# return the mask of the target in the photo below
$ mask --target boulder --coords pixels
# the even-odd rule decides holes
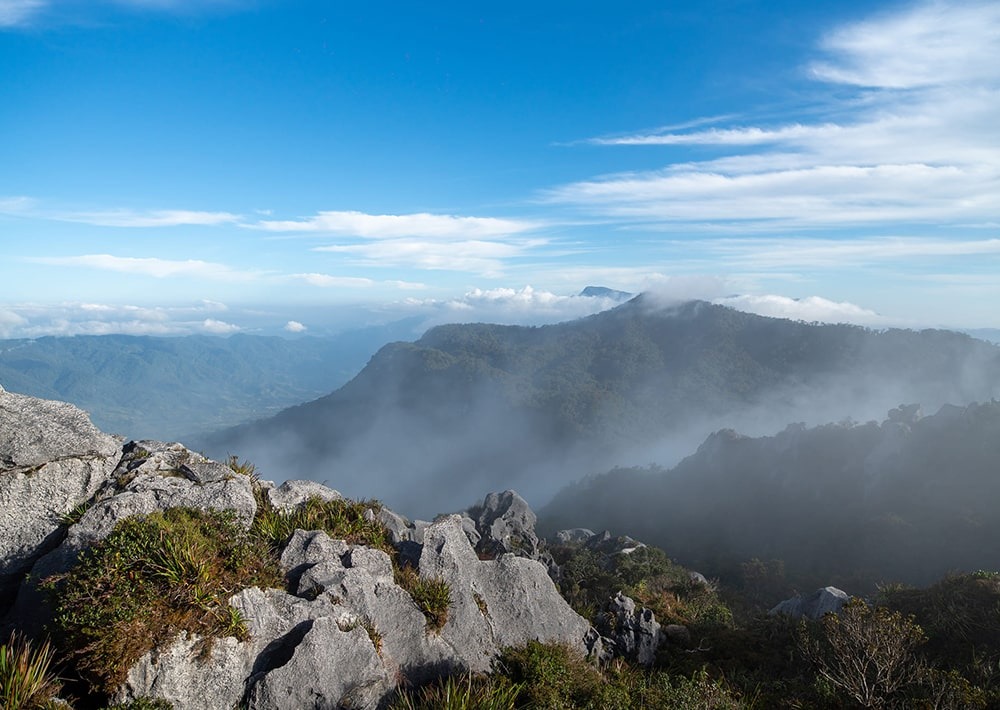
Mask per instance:
[[[542,555],[541,543],[535,531],[537,517],[525,500],[512,490],[488,494],[482,503],[470,509],[468,513],[480,540],[472,542],[482,556],[496,556],[506,552],[530,559],[539,559]],[[474,539],[470,534],[470,540]]]
[[[622,656],[644,666],[651,666],[655,660],[656,652],[663,639],[660,625],[651,609],[643,608],[637,609],[634,601],[620,592],[616,596],[608,601],[597,630],[613,643],[615,655]]]
[[[797,596],[783,601],[778,604],[768,612],[772,615],[783,614],[795,619],[805,617],[816,621],[828,613],[838,613],[843,606],[851,597],[840,589],[829,586],[817,590],[806,597]]]
[[[274,508],[280,511],[290,511],[311,498],[317,498],[323,501],[343,500],[343,496],[337,491],[317,482],[308,480],[289,480],[276,487],[268,487],[267,492],[268,500]]]
[[[109,478],[121,455],[120,439],[102,433],[91,423],[86,413],[71,404],[43,400],[7,392],[0,387],[0,619],[10,604],[25,573],[39,557],[59,544],[66,528],[65,518],[80,506],[87,504]]]

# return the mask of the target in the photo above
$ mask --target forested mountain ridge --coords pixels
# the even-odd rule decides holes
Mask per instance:
[[[855,326],[809,324],[758,316],[698,301],[666,306],[643,294],[614,309],[574,321],[535,327],[477,324],[438,326],[413,343],[393,343],[382,348],[359,375],[335,393],[253,424],[217,434],[201,444],[217,456],[238,449],[260,463],[279,459],[289,475],[326,480],[350,492],[366,490],[396,503],[401,495],[423,515],[436,512],[423,506],[455,507],[484,487],[502,480],[540,498],[596,466],[654,460],[649,451],[665,439],[686,433],[691,449],[714,428],[752,423],[774,431],[795,420],[825,421],[883,413],[900,401],[965,402],[992,397],[1000,380],[1000,347],[947,331],[874,331]]]
[[[114,335],[45,336],[37,339],[0,340],[0,382],[7,390],[32,396],[68,401],[89,411],[95,422],[105,430],[136,438],[179,439],[193,432],[213,430],[270,415],[286,407],[318,397],[345,382],[360,370],[372,352],[389,339],[396,338],[410,329],[373,328],[327,337],[282,338],[238,333],[227,337],[198,335],[177,337]]]
[[[948,404],[926,418],[915,405],[895,408],[883,422],[829,424],[811,428],[793,424],[774,436],[753,438],[726,429],[709,436],[696,452],[671,469],[659,467],[617,469],[566,488],[539,514],[545,529],[579,526],[624,530],[678,554],[681,561],[713,574],[738,579],[741,563],[752,558],[781,560],[783,571],[807,588],[817,580],[861,590],[891,580],[924,585],[948,572],[1000,567],[1000,514],[995,506],[1000,494],[1000,400],[960,407]]]

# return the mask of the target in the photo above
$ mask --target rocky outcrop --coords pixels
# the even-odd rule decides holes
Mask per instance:
[[[395,559],[382,550],[338,540],[321,531],[297,530],[284,548],[280,561],[287,588],[238,590],[228,602],[243,618],[248,635],[207,640],[187,632],[140,658],[115,694],[122,703],[144,696],[164,699],[182,708],[382,707],[400,682],[417,683],[457,670],[487,671],[501,649],[535,640],[559,642],[586,653],[602,639],[560,596],[544,564],[510,552],[540,556],[541,543],[534,532],[534,514],[515,492],[489,495],[477,515],[447,515],[432,523],[412,523],[391,511],[370,509],[365,515],[386,525],[399,548]],[[274,511],[291,511],[313,498],[329,501],[341,499],[337,492],[313,482],[291,481],[278,486],[258,481],[174,443],[143,441],[124,444],[95,430],[80,409],[0,392],[0,480],[3,571],[19,588],[5,624],[38,637],[52,618],[47,599],[37,587],[39,580],[71,570],[82,552],[107,537],[124,518],[180,507],[228,511],[239,525],[250,528],[262,495]],[[448,590],[447,616],[439,626],[431,625],[412,595],[397,582],[399,560],[416,565],[419,579],[444,583]],[[483,540],[490,546],[490,555],[478,554],[473,543]]]
[[[282,556],[282,564],[293,582],[293,591],[249,589],[234,596],[230,603],[246,618],[251,640],[224,639],[214,645],[207,661],[197,660],[196,640],[182,636],[168,649],[146,655],[132,670],[117,699],[124,702],[143,695],[162,697],[180,707],[209,709],[240,704],[248,708],[325,707],[377,708],[401,681],[418,683],[440,674],[460,670],[486,671],[502,647],[522,645],[531,639],[559,641],[585,652],[589,625],[562,600],[541,564],[509,555],[486,561],[478,559],[456,515],[441,519],[426,530],[419,571],[421,578],[445,580],[451,595],[447,621],[439,631],[432,630],[409,594],[395,583],[391,558],[384,552],[335,540],[322,532],[297,531]]]
[[[89,500],[108,479],[120,458],[120,441],[99,431],[90,421],[85,412],[69,404],[37,399],[7,392],[0,388],[0,617],[9,605],[18,583],[37,558],[58,545],[65,527],[63,519]]]
[[[817,590],[806,597],[798,596],[782,601],[770,610],[769,614],[774,615],[781,614],[797,619],[804,617],[814,620],[818,620],[828,613],[838,613],[843,606],[851,598],[840,589],[829,586]]]
[[[661,630],[661,625],[656,621],[654,613],[648,608],[637,608],[635,602],[620,592],[606,604],[598,629],[606,638],[604,640],[605,648],[609,647],[608,640],[612,642],[613,654],[625,657],[647,667],[653,664],[657,650],[666,636]]]
[[[253,519],[256,509],[250,478],[235,473],[226,465],[211,461],[179,444],[149,441],[127,443],[115,458],[117,464],[73,519],[61,524],[60,543],[37,560],[31,568],[30,581],[21,587],[6,620],[6,626],[16,626],[32,635],[37,634],[51,617],[44,594],[36,585],[48,577],[65,572],[75,563],[80,552],[105,538],[122,519],[178,506],[231,511],[242,524],[248,527]]]
[[[496,556],[503,553],[511,553],[531,559],[538,559],[542,553],[542,545],[535,531],[537,517],[524,499],[513,490],[507,490],[500,493],[489,493],[482,503],[470,509],[467,514],[473,521],[480,539],[476,545],[477,552],[485,556]]]

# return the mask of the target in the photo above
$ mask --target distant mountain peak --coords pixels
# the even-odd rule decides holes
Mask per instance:
[[[579,296],[584,297],[609,298],[621,302],[626,301],[634,297],[634,294],[601,286],[592,286],[587,286],[580,292]]]

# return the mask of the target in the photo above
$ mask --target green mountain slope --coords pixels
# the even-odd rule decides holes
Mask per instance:
[[[0,341],[0,384],[9,391],[38,397],[68,401],[89,411],[98,427],[131,438],[177,439],[198,432],[211,431],[274,414],[284,408],[326,394],[356,374],[379,346],[408,329],[401,327],[353,331],[334,337],[304,337],[292,339],[239,334],[228,337],[197,336],[167,337],[114,335],[59,337]]]
[[[931,416],[921,417],[916,407],[897,407],[884,422],[830,424],[818,427],[791,426],[773,437],[751,438],[726,430],[711,435],[695,453],[670,470],[659,467],[617,469],[564,489],[539,516],[547,529],[580,526],[623,531],[660,545],[706,573],[738,580],[741,563],[753,558],[783,560],[785,570],[806,589],[823,584],[872,590],[876,582],[897,581],[925,584],[953,570],[971,571],[1000,567],[1000,438],[1000,401],[961,407],[946,405]]]
[[[698,301],[665,308],[642,295],[617,308],[584,319],[548,326],[453,325],[433,328],[415,343],[394,343],[382,348],[358,376],[334,393],[266,420],[215,435],[200,444],[215,455],[238,450],[256,461],[270,477],[315,477],[352,494],[374,494],[407,511],[425,515],[469,502],[479,490],[514,486],[539,502],[569,480],[617,463],[649,462],[666,439],[690,451],[710,431],[722,425],[750,424],[773,431],[797,419],[824,421],[881,412],[902,401],[961,402],[992,396],[1000,379],[1000,349],[964,335],[942,331],[873,331],[845,325],[814,325],[761,317]]]

